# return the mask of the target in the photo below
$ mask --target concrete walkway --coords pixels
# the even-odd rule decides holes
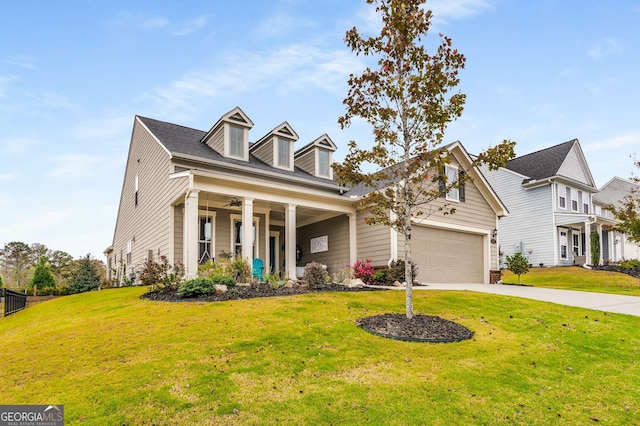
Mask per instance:
[[[555,303],[570,306],[581,307],[596,310],[640,316],[640,297],[611,294],[542,288],[495,284],[429,284],[425,286],[418,286],[413,289],[417,291],[430,290],[464,290],[525,298]],[[397,289],[405,290],[404,287]]]

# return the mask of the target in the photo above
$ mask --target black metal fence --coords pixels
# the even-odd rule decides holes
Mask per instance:
[[[4,317],[24,309],[26,307],[27,295],[13,290],[7,289],[0,289],[1,292],[4,299]]]

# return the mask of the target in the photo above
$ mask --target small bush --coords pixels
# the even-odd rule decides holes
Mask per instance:
[[[387,282],[387,274],[386,270],[379,270],[374,273],[371,278],[374,284],[383,284]]]
[[[194,278],[196,279],[188,280],[181,284],[177,292],[178,296],[182,298],[192,298],[200,296],[211,295],[214,291],[214,283],[210,279],[204,278]]]
[[[353,271],[351,267],[347,264],[343,269],[338,269],[337,271],[333,273],[333,281],[337,283],[344,284],[348,281],[353,278]]]
[[[152,290],[169,291],[176,290],[179,286],[184,275],[184,267],[181,262],[177,262],[173,266],[169,264],[166,256],[162,256],[160,263],[153,261],[146,261],[143,266],[142,270],[139,274],[139,278],[142,284],[150,286]]]
[[[62,284],[57,287],[57,294],[61,296],[64,296],[72,294],[72,289],[68,286],[70,285]]]
[[[634,259],[629,259],[631,260],[627,260],[620,262],[619,266],[622,268],[627,269],[631,269],[640,268],[640,260]]]
[[[229,268],[229,275],[234,278],[236,282],[249,282],[251,278],[252,274],[252,269],[250,264],[242,258],[238,256],[230,263]]]
[[[371,264],[371,259],[367,258],[364,262],[359,260],[353,265],[353,274],[355,278],[361,279],[364,283],[369,284],[373,283],[372,276],[375,272],[373,267]]]
[[[89,256],[87,255],[86,257],[82,258],[78,261],[78,267],[74,272],[71,278],[69,286],[72,293],[80,293],[98,289],[100,284],[100,276]]]
[[[273,272],[270,272],[264,275],[264,281],[268,284],[273,288],[276,289],[280,287],[280,278],[278,274]]]
[[[304,280],[308,283],[311,288],[315,288],[325,284],[328,280],[329,277],[327,272],[322,264],[317,262],[312,262],[305,265],[304,276]]]
[[[402,282],[406,282],[405,271],[405,261],[403,260],[392,261],[386,271],[387,282],[396,282],[394,281]],[[413,262],[411,266],[412,274],[414,281],[417,274],[418,269]]]
[[[224,285],[230,288],[236,286],[236,282],[235,279],[227,275],[214,275],[208,278],[215,286],[216,284],[220,285]]]
[[[58,290],[56,287],[48,286],[41,289],[37,288],[36,292],[37,296],[48,296],[52,295],[53,296],[58,295]]]

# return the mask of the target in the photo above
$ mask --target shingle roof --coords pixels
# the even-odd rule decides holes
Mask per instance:
[[[250,154],[248,162],[236,159],[224,157],[220,154],[201,141],[207,132],[187,127],[145,117],[139,116],[138,117],[166,148],[172,154],[183,154],[208,160],[224,162],[233,166],[254,168],[258,173],[261,171],[279,174],[285,179],[292,177],[301,178],[310,182],[310,184],[317,183],[325,186],[335,184],[327,179],[316,177],[297,167],[292,171],[275,168],[267,164]],[[340,189],[336,184],[336,190]]]
[[[555,176],[575,143],[578,141],[574,138],[573,140],[522,156],[513,159],[507,162],[506,168],[522,175],[526,176],[532,180],[538,180],[550,177]]]
[[[617,206],[620,206],[622,200],[634,191],[640,191],[640,186],[628,180],[618,177],[614,177],[602,187],[598,193],[593,195],[593,201],[604,205],[613,204]]]

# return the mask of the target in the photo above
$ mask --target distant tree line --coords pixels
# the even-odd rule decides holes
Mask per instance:
[[[22,242],[9,242],[0,251],[0,285],[9,288],[33,290],[35,285],[39,293],[44,290],[48,294],[61,294],[76,293],[98,288],[105,278],[107,269],[102,261],[91,258],[91,254],[75,259],[69,253],[58,250],[52,250],[40,243],[27,244]]]

